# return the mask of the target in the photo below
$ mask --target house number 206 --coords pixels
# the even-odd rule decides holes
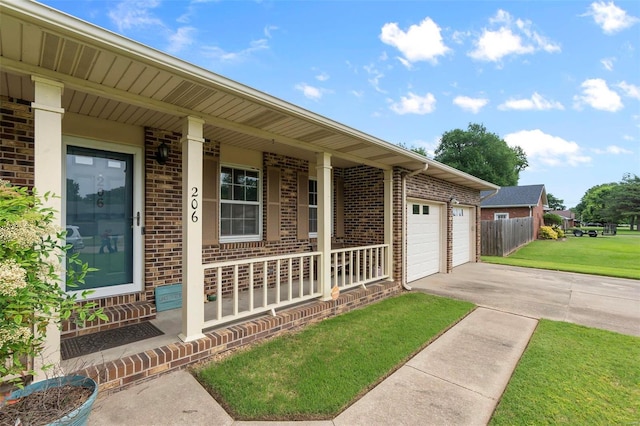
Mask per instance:
[[[199,218],[198,217],[198,210],[197,210],[199,206],[197,198],[198,196],[198,188],[196,187],[192,187],[191,202],[191,208],[192,212],[191,217],[192,222],[198,222]]]

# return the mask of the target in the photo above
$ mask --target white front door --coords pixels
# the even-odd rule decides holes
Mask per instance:
[[[93,298],[142,291],[142,221],[141,164],[142,150],[135,147],[123,147],[113,144],[70,137],[65,137],[66,157],[66,195],[64,200],[67,236],[67,243],[72,246],[71,252],[79,252],[79,258],[97,271],[88,273],[82,286],[76,288],[67,286],[67,291],[94,290]]]
[[[408,202],[407,208],[407,283],[435,273],[439,272],[441,260],[440,240],[441,236],[440,205],[421,203]]]

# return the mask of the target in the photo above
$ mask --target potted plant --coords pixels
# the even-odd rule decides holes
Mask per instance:
[[[95,302],[82,302],[92,291],[83,291],[78,299],[77,293],[67,293],[62,286],[73,287],[83,283],[87,272],[94,271],[79,259],[79,253],[66,255],[71,248],[65,241],[66,231],[54,226],[55,211],[44,206],[43,200],[47,200],[51,195],[47,193],[42,198],[34,191],[0,180],[0,385],[11,385],[18,389],[3,402],[0,411],[0,420],[11,420],[10,424],[40,424],[55,423],[56,419],[24,420],[24,416],[34,412],[33,408],[20,409],[20,404],[28,403],[33,398],[57,399],[68,407],[60,407],[57,417],[64,417],[69,412],[77,409],[76,404],[70,404],[72,387],[88,388],[84,397],[78,397],[75,402],[87,400],[92,403],[97,393],[97,384],[91,379],[74,376],[62,378],[51,378],[44,381],[29,384],[37,372],[33,360],[44,358],[47,327],[51,322],[61,327],[63,321],[72,319],[80,324],[99,318],[106,320],[106,316]],[[54,365],[44,365],[38,369],[51,372]],[[16,398],[20,399],[20,403],[10,404],[6,402]]]

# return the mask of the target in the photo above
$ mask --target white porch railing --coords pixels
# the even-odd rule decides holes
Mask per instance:
[[[358,286],[364,286],[368,283],[389,278],[390,274],[390,265],[388,265],[387,256],[390,245],[384,244],[375,245],[335,249],[331,250],[331,287],[337,286],[343,290]]]
[[[275,310],[311,299],[320,298],[323,294],[323,286],[318,277],[323,253],[315,251],[267,257],[244,259],[223,262],[203,264],[204,276],[211,276],[216,284],[215,300],[205,305],[202,329],[206,329],[269,311],[275,314]],[[388,245],[374,245],[330,250],[331,274],[327,284],[331,287],[336,285],[342,290],[389,278],[390,267],[387,263]]]
[[[245,259],[203,265],[205,275],[212,272],[216,283],[215,301],[205,305],[204,329],[265,312],[270,311],[321,296],[322,292],[321,284],[318,279],[317,268],[322,257],[321,252],[305,252],[300,253],[268,257]]]

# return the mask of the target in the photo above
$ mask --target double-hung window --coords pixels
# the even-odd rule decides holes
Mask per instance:
[[[260,171],[256,169],[222,165],[221,169],[220,182],[220,235],[222,241],[261,241],[261,180]]]
[[[309,201],[309,231],[310,237],[317,237],[318,227],[318,194],[317,179],[309,179],[309,189],[308,193]]]

